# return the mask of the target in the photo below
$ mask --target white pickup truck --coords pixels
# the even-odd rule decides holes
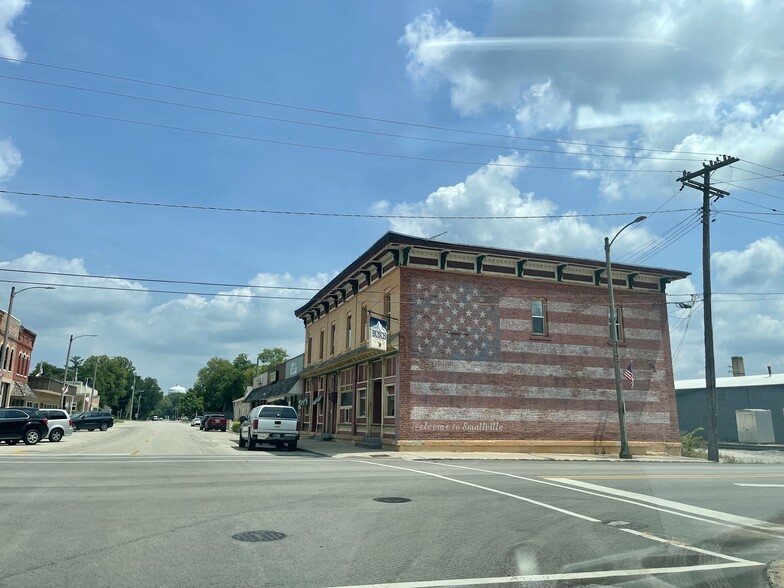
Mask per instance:
[[[247,444],[247,450],[254,450],[257,443],[269,443],[280,449],[285,443],[290,451],[296,450],[299,437],[298,416],[296,410],[290,406],[268,405],[253,407],[247,417],[242,420],[239,431],[239,446],[244,448]]]

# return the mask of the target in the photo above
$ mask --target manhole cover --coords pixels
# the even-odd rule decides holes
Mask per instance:
[[[259,542],[274,541],[282,539],[286,537],[284,533],[266,530],[260,530],[258,531],[251,531],[236,533],[232,535],[232,538],[240,541],[253,542]]]
[[[402,497],[379,497],[372,500],[384,503],[403,503],[410,502],[410,499]]]

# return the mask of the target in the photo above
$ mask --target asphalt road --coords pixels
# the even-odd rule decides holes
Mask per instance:
[[[397,458],[335,459],[304,452],[240,450],[232,433],[201,432],[182,423],[165,422],[123,423],[106,432],[78,432],[59,443],[43,442],[34,447],[0,445],[0,586],[241,586],[300,587],[391,586],[401,588],[449,586],[549,586],[606,585],[639,586],[767,586],[765,564],[784,558],[784,470],[778,465],[485,461],[413,461]],[[274,541],[239,541],[233,535],[256,531],[274,532],[253,536]],[[383,497],[402,498],[408,502],[378,502]]]

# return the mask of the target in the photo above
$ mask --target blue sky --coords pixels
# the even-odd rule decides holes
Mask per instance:
[[[615,242],[613,259],[691,271],[691,279],[670,287],[673,302],[701,292],[700,233],[694,215],[701,198],[695,190],[677,191],[679,171],[696,169],[714,154],[733,154],[744,161],[713,175],[734,198],[719,201],[713,226],[713,270],[714,300],[717,373],[725,376],[730,355],[745,355],[748,373],[784,370],[779,333],[784,316],[784,249],[779,241],[784,157],[784,79],[779,75],[784,43],[776,27],[784,7],[775,2],[727,2],[706,12],[704,2],[605,3],[602,12],[588,2],[233,2],[59,2],[0,0],[0,56],[0,81],[0,189],[207,207],[398,215],[564,215],[568,218],[484,220],[327,218],[150,207],[14,195],[0,197],[4,234],[0,249],[0,280],[61,284],[56,291],[29,291],[17,296],[13,313],[38,334],[33,361],[64,362],[69,334],[98,333],[75,343],[73,354],[127,355],[142,374],[157,377],[162,387],[192,384],[198,369],[212,356],[254,355],[264,347],[283,346],[293,355],[302,351],[304,330],[291,313],[303,300],[214,297],[214,292],[301,297],[309,292],[286,287],[318,288],[389,228],[427,238],[445,231],[444,240],[601,258],[603,239],[642,212],[650,218]],[[676,379],[703,374],[702,306],[693,310],[670,307]],[[225,287],[144,282],[142,278],[219,283]],[[143,290],[135,291],[65,288],[65,283]],[[81,277],[21,274],[8,269],[72,273]],[[12,282],[0,282],[0,300],[7,299]],[[74,70],[154,82],[143,84]],[[162,294],[153,289],[189,291],[197,294]],[[340,149],[401,156],[393,157],[335,151]]]

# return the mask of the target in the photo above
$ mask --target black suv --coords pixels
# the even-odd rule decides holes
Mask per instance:
[[[0,408],[0,440],[4,440],[8,445],[15,445],[19,440],[23,440],[26,445],[34,445],[48,434],[47,418],[36,408],[20,407]]]
[[[97,427],[100,431],[104,431],[113,426],[113,417],[109,412],[99,411],[89,411],[87,412],[81,412],[71,416],[74,431],[79,430],[83,430],[94,431]]]

